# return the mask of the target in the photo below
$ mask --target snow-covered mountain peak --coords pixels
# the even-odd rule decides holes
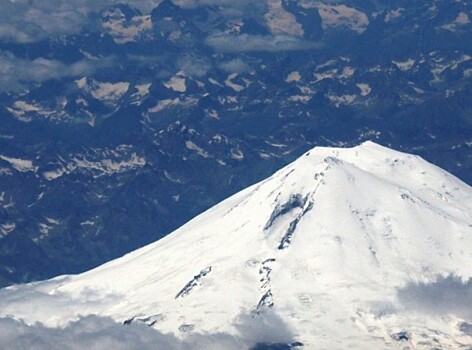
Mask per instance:
[[[205,212],[163,239],[81,275],[59,277],[50,281],[9,288],[0,292],[0,315],[12,315],[30,322],[40,321],[50,326],[62,326],[81,315],[93,314],[112,317],[122,323],[143,323],[165,332],[172,332],[184,337],[190,333],[237,332],[233,325],[234,319],[243,312],[256,317],[271,308],[294,330],[296,339],[311,349],[342,349],[349,348],[396,349],[408,344],[418,349],[430,349],[432,345],[458,349],[472,339],[457,327],[468,320],[456,313],[438,316],[414,309],[423,307],[406,303],[405,294],[418,283],[434,286],[439,279],[455,276],[465,282],[472,277],[472,189],[458,179],[418,157],[394,151],[371,142],[367,142],[353,148],[315,148],[267,179],[240,192]]]

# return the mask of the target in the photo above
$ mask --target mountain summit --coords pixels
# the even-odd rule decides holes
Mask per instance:
[[[62,326],[82,315],[109,316],[123,324],[144,323],[163,332],[173,332],[183,338],[193,333],[237,332],[232,322],[242,312],[257,318],[271,308],[294,331],[295,339],[309,349],[400,349],[463,348],[472,343],[472,311],[459,308],[461,295],[470,294],[468,279],[472,278],[472,188],[448,173],[416,156],[394,151],[371,142],[367,142],[353,148],[315,148],[267,179],[240,192],[198,216],[165,238],[83,274],[60,277],[47,281],[0,290],[0,314],[33,323],[39,321],[50,327]]]

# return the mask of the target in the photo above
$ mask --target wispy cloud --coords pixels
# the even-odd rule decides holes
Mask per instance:
[[[88,60],[81,60],[71,64],[66,64],[56,60],[42,58],[38,58],[33,60],[28,60],[19,58],[8,52],[0,53],[0,91],[9,91],[22,89],[30,83],[41,82],[53,79],[57,79],[65,77],[77,77],[90,75],[98,69],[106,67],[112,64],[114,58],[108,58],[94,61]]]
[[[250,66],[244,61],[240,58],[236,58],[234,59],[226,62],[220,63],[219,68],[229,73],[242,73],[247,72],[250,70]]]
[[[219,34],[207,38],[205,42],[208,45],[212,47],[217,51],[224,52],[248,52],[267,51],[271,52],[288,51],[296,51],[312,49],[320,47],[320,44],[307,41],[295,37],[284,35],[279,35],[271,36],[240,34],[242,35]]]
[[[187,55],[179,57],[176,64],[176,68],[180,69],[182,71],[186,74],[190,76],[194,76],[199,77],[206,75],[208,71],[212,68],[212,63],[208,59],[204,57],[200,57],[190,56]]]

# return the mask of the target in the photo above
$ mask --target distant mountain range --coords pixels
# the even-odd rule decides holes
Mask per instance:
[[[22,1],[0,3],[7,29],[0,31],[0,285],[6,285],[84,271],[166,235],[194,216],[232,194],[264,178],[316,145],[349,147],[369,139],[397,149],[418,154],[472,184],[472,79],[471,4],[466,1],[438,0],[412,1],[354,0],[346,1],[282,0],[250,1],[179,0],[119,2],[110,0],[93,2],[82,0],[59,6],[53,1]]]

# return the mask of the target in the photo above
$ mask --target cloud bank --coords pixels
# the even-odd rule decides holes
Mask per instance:
[[[222,333],[212,334],[193,334],[182,340],[173,335],[161,333],[144,325],[121,325],[108,318],[93,316],[84,317],[62,329],[56,328],[48,328],[40,324],[28,325],[21,321],[14,320],[10,318],[0,318],[0,348],[7,350],[11,349],[46,350],[54,349],[73,350],[101,350],[105,349],[124,350],[153,350],[157,349],[176,350],[234,350],[249,349],[261,343],[289,343],[292,338],[292,334],[280,318],[273,313],[269,312],[263,315],[242,316],[236,320],[236,327],[240,335],[234,335]]]

